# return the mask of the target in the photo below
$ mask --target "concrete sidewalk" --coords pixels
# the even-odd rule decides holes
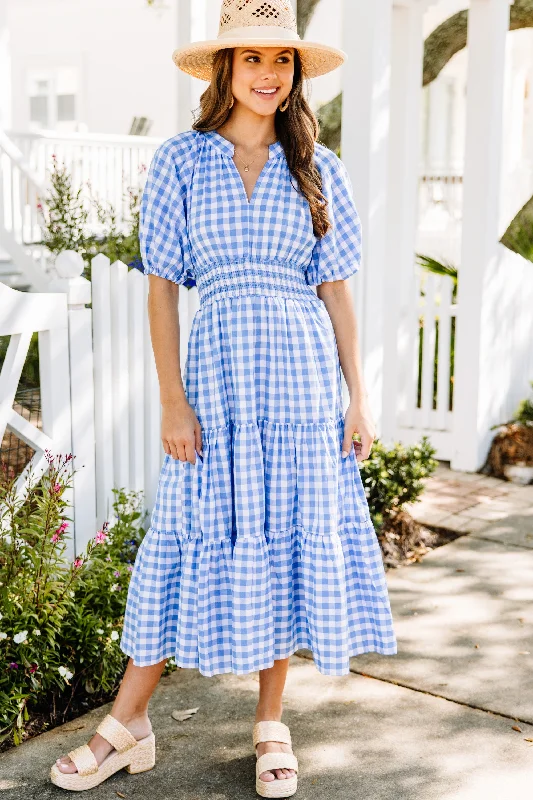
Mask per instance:
[[[300,764],[299,800],[498,800],[530,795],[533,779],[533,489],[504,486],[517,501],[503,518],[484,519],[472,532],[427,554],[421,562],[387,572],[400,653],[389,658],[370,653],[352,659],[350,676],[322,677],[304,650],[292,658],[285,694],[284,720],[291,728],[294,749]],[[258,684],[258,675],[204,677],[194,670],[182,670],[161,681],[150,706],[157,744],[157,765],[153,771],[133,777],[122,771],[88,794],[96,800],[119,797],[156,800],[250,800],[257,797],[254,786],[255,768],[251,736]],[[0,756],[0,800],[42,800],[67,796],[48,782],[48,768],[58,755],[87,741],[108,706],[38,737]],[[198,713],[182,724],[171,719],[171,711],[199,706]],[[495,493],[493,503],[502,503],[501,494]]]

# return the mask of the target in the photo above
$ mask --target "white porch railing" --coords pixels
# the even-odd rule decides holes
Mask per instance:
[[[22,153],[4,132],[0,130],[0,248],[5,251],[30,283],[38,291],[46,291],[48,270],[44,249],[36,243],[42,239],[37,206],[39,198],[43,191],[43,185],[26,161]]]
[[[127,187],[138,188],[144,183],[143,174],[148,167],[155,149],[163,139],[155,137],[129,136],[106,134],[73,133],[63,134],[53,131],[43,131],[39,133],[9,132],[9,137],[21,152],[38,179],[44,184],[48,183],[50,170],[53,162],[52,155],[56,156],[58,161],[66,166],[71,176],[75,187],[82,187],[82,197],[88,197],[88,182],[94,196],[104,203],[111,203],[116,210],[118,223],[128,216],[128,200],[125,193]],[[88,222],[93,228],[98,226],[96,214],[93,209]]]

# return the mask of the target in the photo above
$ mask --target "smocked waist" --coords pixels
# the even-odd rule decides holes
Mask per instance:
[[[301,267],[289,263],[275,264],[248,261],[221,265],[217,265],[210,269],[203,268],[196,276],[196,285],[198,290],[200,305],[204,305],[212,300],[228,297],[236,297],[257,294],[268,296],[285,296],[299,298],[316,298],[315,291],[306,283],[305,274]]]

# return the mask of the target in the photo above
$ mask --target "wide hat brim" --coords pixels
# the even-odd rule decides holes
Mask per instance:
[[[292,47],[298,49],[300,55],[304,77],[311,78],[326,74],[342,65],[348,56],[343,50],[319,43],[311,42],[298,39],[294,39],[280,38],[254,38],[218,39],[192,43],[174,50],[172,59],[177,67],[183,71],[202,80],[210,81],[212,72],[212,60],[216,51],[229,48],[255,46],[260,47]]]

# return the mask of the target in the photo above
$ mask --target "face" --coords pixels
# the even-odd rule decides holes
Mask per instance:
[[[233,59],[232,93],[235,99],[235,104],[239,102],[258,114],[266,116],[274,114],[279,106],[291,92],[294,74],[294,48],[276,47],[259,48],[254,46],[250,48],[235,48]],[[276,88],[275,92],[263,93],[256,90]]]

